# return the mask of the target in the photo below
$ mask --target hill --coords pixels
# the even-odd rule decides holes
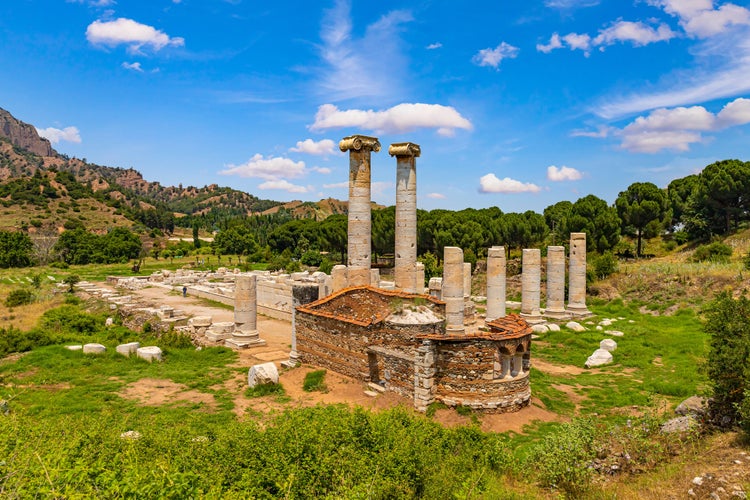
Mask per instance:
[[[126,169],[99,165],[57,153],[46,138],[41,138],[34,127],[15,118],[7,111],[0,107],[0,203],[4,209],[0,214],[0,230],[35,229],[53,229],[59,232],[65,228],[80,225],[95,232],[100,232],[114,226],[132,226],[140,224],[148,228],[171,232],[175,226],[190,227],[194,225],[210,230],[233,218],[261,214],[271,215],[283,211],[293,218],[314,218],[321,220],[332,214],[347,213],[347,203],[329,198],[318,203],[294,201],[285,204],[277,201],[261,199],[251,194],[214,184],[201,187],[163,186],[158,182],[145,180],[140,172],[132,168]]]

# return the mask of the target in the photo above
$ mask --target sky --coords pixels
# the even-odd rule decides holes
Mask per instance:
[[[348,157],[337,148],[342,137],[358,134],[378,137],[383,149],[372,155],[372,199],[380,204],[395,204],[396,160],[388,155],[389,144],[410,141],[422,146],[417,163],[418,207],[426,210],[500,207],[504,212],[543,211],[548,205],[593,194],[611,203],[633,182],[652,182],[661,187],[721,159],[750,160],[750,10],[748,3],[701,0],[519,0],[458,2],[441,0],[363,2],[358,0],[285,1],[215,0],[7,0],[0,3],[0,106],[21,120],[33,124],[58,152],[106,166],[137,169],[148,180],[183,187],[219,184],[277,201],[348,198]]]

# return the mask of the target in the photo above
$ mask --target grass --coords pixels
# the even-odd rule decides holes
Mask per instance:
[[[320,392],[326,392],[328,389],[325,383],[326,370],[322,369],[321,370],[317,370],[307,373],[305,376],[303,384],[303,390],[307,392],[311,392],[315,391]]]

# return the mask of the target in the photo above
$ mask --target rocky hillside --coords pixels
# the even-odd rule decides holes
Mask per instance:
[[[46,139],[40,137],[34,127],[15,118],[7,111],[0,109],[0,203],[6,208],[0,215],[0,229],[22,229],[36,226],[40,223],[61,230],[65,221],[79,221],[87,228],[97,231],[117,225],[142,224],[149,228],[171,231],[175,225],[189,227],[196,224],[208,230],[231,218],[259,214],[271,215],[282,211],[294,218],[314,218],[321,220],[332,214],[347,213],[347,203],[330,198],[317,203],[296,201],[285,203],[261,199],[251,194],[214,184],[201,187],[163,186],[158,182],[146,181],[138,170],[98,165],[57,153]],[[88,205],[97,215],[95,224],[92,218],[80,215],[80,204]],[[62,174],[64,182],[58,180]]]

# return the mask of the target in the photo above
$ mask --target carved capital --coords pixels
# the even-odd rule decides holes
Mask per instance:
[[[419,157],[421,154],[421,149],[419,145],[409,142],[403,143],[395,143],[390,145],[389,150],[389,156],[400,156]]]
[[[380,151],[381,146],[377,138],[360,135],[353,135],[342,139],[339,144],[339,147],[342,152],[353,150],[358,151],[364,148],[376,152]]]

